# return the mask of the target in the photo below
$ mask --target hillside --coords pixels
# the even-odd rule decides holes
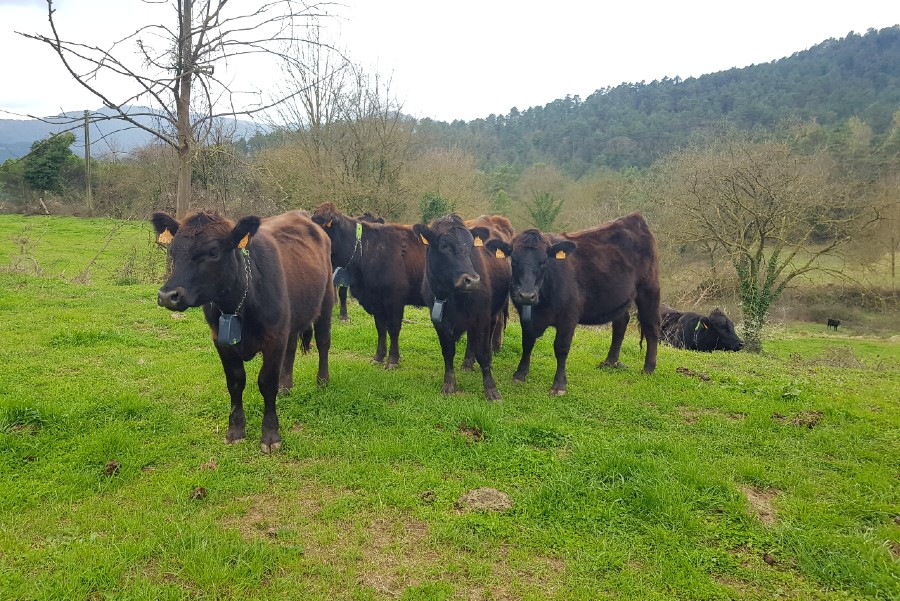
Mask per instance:
[[[486,170],[501,164],[526,166],[536,162],[552,162],[576,176],[597,165],[616,168],[647,166],[663,154],[687,140],[691,134],[726,120],[742,128],[774,127],[782,120],[793,117],[813,121],[832,129],[839,128],[855,115],[870,125],[876,137],[888,135],[894,112],[900,109],[900,29],[896,26],[862,34],[851,33],[839,40],[829,39],[811,48],[772,62],[685,79],[677,77],[660,81],[629,83],[598,90],[586,98],[568,97],[540,106],[470,121],[447,123],[424,120],[419,127],[433,137],[436,146],[456,145],[472,150]]]

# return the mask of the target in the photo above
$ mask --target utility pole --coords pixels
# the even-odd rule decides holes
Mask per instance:
[[[89,111],[84,109],[84,145],[85,167],[85,183],[86,187],[85,194],[86,202],[89,214],[92,215],[94,207],[93,206],[91,178],[90,134],[89,133]]]

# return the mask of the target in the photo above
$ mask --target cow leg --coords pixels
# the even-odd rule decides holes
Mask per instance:
[[[372,360],[372,364],[382,364],[387,353],[387,346],[386,342],[387,338],[387,324],[385,318],[379,314],[375,314],[374,316],[377,333],[377,344],[376,353]]]
[[[659,308],[660,300],[660,293],[658,285],[639,288],[635,300],[642,334],[647,344],[643,372],[651,375],[656,369],[660,326]]]
[[[269,349],[263,351],[263,360],[258,379],[258,386],[264,401],[264,413],[262,423],[261,451],[266,454],[281,448],[281,439],[279,431],[279,424],[276,409],[276,399],[278,390],[279,374],[285,353],[285,347],[278,344],[276,340]]]
[[[630,318],[630,314],[627,309],[620,315],[612,320],[612,339],[606,359],[597,366],[602,367],[622,368],[627,367],[619,361],[621,348]]]
[[[456,379],[454,365],[456,346],[455,342],[450,335],[439,331],[438,334],[443,357],[445,370],[444,381],[441,392],[445,395],[456,393]]]
[[[463,362],[461,364],[460,369],[466,371],[473,371],[476,358],[471,341],[471,337],[468,333],[466,336],[466,344]]]
[[[556,359],[557,367],[553,383],[550,394],[554,396],[559,396],[567,394],[567,385],[566,364],[575,330],[575,324],[560,324],[557,328],[554,340],[554,352]]]
[[[293,371],[298,340],[300,336],[300,332],[292,332],[289,336],[281,366],[278,390],[278,396],[288,396],[293,388]]]
[[[531,355],[537,338],[533,332],[528,328],[522,327],[522,354],[517,368],[512,377],[514,382],[525,382],[530,369],[530,365]]]
[[[349,322],[349,317],[347,311],[347,298],[348,288],[345,286],[338,286],[338,293],[340,308],[340,312],[339,317],[341,322]]]
[[[318,369],[316,379],[317,385],[325,385],[330,381],[329,362],[329,354],[331,342],[331,327],[332,309],[322,311],[319,318],[314,324],[314,334],[318,356]]]
[[[494,322],[491,337],[492,351],[495,353],[501,350],[502,346],[504,331],[507,319],[506,310],[503,312],[499,313]]]
[[[246,374],[243,361],[230,348],[216,347],[225,373],[227,386],[231,402],[231,410],[229,416],[229,423],[225,438],[225,444],[231,444],[245,438],[245,416],[242,401],[242,395],[246,382]]]
[[[487,400],[492,401],[498,401],[502,399],[492,375],[491,327],[493,319],[480,331],[470,330],[467,335],[467,340],[473,341],[474,353],[478,361],[482,374],[484,390]]]
[[[388,324],[388,332],[390,339],[390,348],[385,365],[385,369],[394,369],[398,367],[400,354],[399,349],[399,336],[402,325],[404,308],[401,304],[400,308],[390,316]]]

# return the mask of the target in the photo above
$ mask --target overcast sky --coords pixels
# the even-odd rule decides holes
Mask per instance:
[[[777,60],[825,40],[900,24],[900,0],[757,0],[753,2],[728,2],[721,0],[636,0],[613,2],[598,0],[556,0],[542,3],[525,0],[339,0],[342,4],[331,8],[341,18],[327,23],[332,37],[355,61],[392,79],[392,91],[409,115],[445,120],[478,118],[544,104],[571,94],[584,98],[601,87],[679,76],[683,78]],[[44,0],[0,0],[0,54],[3,60],[0,110],[41,116],[99,107],[101,103],[75,85],[50,48],[13,32],[50,33]],[[162,15],[171,23],[172,8],[157,5],[153,10],[139,0],[54,0],[61,38],[97,45],[128,34],[152,15]],[[256,85],[263,87],[278,74],[261,72]]]

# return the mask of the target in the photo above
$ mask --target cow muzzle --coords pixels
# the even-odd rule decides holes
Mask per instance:
[[[479,275],[475,274],[464,274],[459,277],[455,283],[455,287],[457,290],[468,291],[474,290],[481,287],[481,279]]]
[[[532,305],[536,304],[538,299],[538,295],[537,291],[530,291],[528,292],[519,290],[515,294],[513,300],[519,304],[524,305]]]
[[[178,287],[170,289],[161,288],[158,293],[158,305],[174,311],[183,311],[187,308],[187,304],[185,300],[185,289]]]

